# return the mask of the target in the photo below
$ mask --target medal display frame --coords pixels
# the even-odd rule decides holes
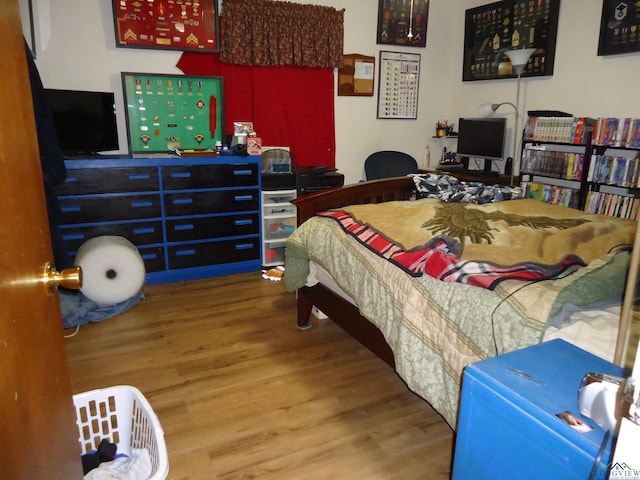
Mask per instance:
[[[154,2],[150,2],[135,0],[112,0],[112,6],[116,47],[208,52],[219,52],[220,46],[218,5],[218,0],[158,0]]]
[[[553,76],[560,0],[542,0],[534,2],[523,2],[519,0],[505,0],[465,10],[465,25],[463,71],[463,81],[474,81],[516,77],[510,62],[504,52],[510,50],[522,48],[536,48],[522,76]]]
[[[147,153],[165,153],[178,150],[198,150],[209,149],[214,150],[216,141],[224,141],[224,118],[223,77],[192,76],[122,72],[122,79],[124,98],[126,109],[126,119],[129,150],[132,154]]]
[[[426,47],[428,22],[429,4],[429,0],[382,0],[378,0],[377,44],[396,46],[417,47]]]
[[[640,51],[640,5],[633,2],[629,2],[617,0],[604,0],[602,13],[598,48],[597,52],[598,56],[604,56],[618,54],[631,53]]]

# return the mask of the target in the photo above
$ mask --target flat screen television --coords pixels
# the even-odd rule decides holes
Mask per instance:
[[[117,129],[114,92],[85,91],[56,89],[45,89],[45,95],[52,114],[58,138],[63,154],[67,157],[74,157],[86,155],[94,155],[99,152],[117,150],[119,149],[119,145]]]
[[[495,118],[460,118],[458,126],[457,155],[463,157],[480,158],[484,159],[484,171],[492,171],[491,164],[491,160],[502,160],[504,157],[504,150],[506,131],[506,118],[497,117]]]

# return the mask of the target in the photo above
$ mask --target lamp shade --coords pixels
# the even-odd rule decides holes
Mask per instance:
[[[510,102],[502,102],[500,103],[487,103],[479,105],[477,109],[479,114],[483,117],[487,117],[491,116],[503,105],[509,105],[515,109],[517,115],[517,109],[516,105]]]
[[[507,51],[505,53],[509,59],[515,71],[518,76],[522,74],[527,63],[529,59],[536,49],[532,48],[525,49],[519,49]]]
[[[483,117],[488,117],[493,115],[497,109],[499,105],[500,104],[490,103],[487,103],[479,105],[477,109],[479,114]]]

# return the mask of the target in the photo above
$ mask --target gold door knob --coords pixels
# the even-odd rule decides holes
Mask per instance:
[[[48,293],[51,293],[59,286],[70,289],[76,290],[82,288],[82,270],[80,266],[76,266],[62,270],[61,272],[58,272],[50,261],[45,265],[44,280]]]

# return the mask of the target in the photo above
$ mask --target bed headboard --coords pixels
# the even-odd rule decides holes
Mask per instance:
[[[381,203],[389,201],[402,200],[410,200],[415,194],[415,185],[413,179],[409,177],[396,177],[396,178],[368,181],[325,190],[296,198],[293,202],[297,207],[297,221],[299,225],[319,212],[334,208],[357,204]]]

